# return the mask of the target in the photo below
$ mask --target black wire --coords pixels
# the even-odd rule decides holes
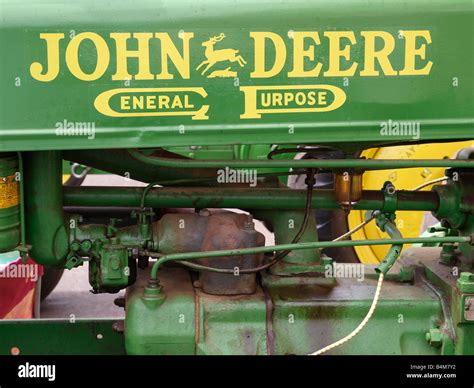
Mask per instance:
[[[306,181],[307,187],[307,191],[305,209],[304,217],[301,225],[297,233],[291,243],[294,244],[300,240],[306,229],[309,218],[311,214],[312,198],[314,182],[314,169],[307,169],[307,177]],[[273,259],[267,263],[260,266],[247,269],[239,269],[239,274],[249,274],[256,273],[269,268],[276,264],[288,255],[292,250],[285,250],[275,255]],[[192,263],[188,263],[183,261],[180,263],[191,268],[222,273],[235,274],[235,269],[224,269]]]

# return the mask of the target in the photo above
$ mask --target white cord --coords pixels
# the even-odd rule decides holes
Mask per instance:
[[[343,240],[350,236],[365,226],[369,223],[374,219],[374,216],[371,217],[358,225],[349,231],[338,237],[331,241],[333,241],[334,242]]]
[[[418,191],[424,188],[434,184],[437,183],[448,180],[449,178],[445,176],[441,177],[424,183],[411,190],[416,191]]]
[[[347,342],[357,335],[365,326],[368,322],[372,316],[374,312],[378,302],[384,277],[383,273],[380,273],[373,301],[368,313],[364,319],[355,330],[345,337],[319,350],[309,354],[309,355],[314,356],[322,354],[343,344]],[[338,241],[343,240],[362,228],[374,218],[372,217],[365,221],[346,233],[333,240],[334,241]],[[416,191],[436,183],[444,181],[448,179],[448,177],[442,177],[437,179],[427,182],[414,188],[413,190]]]
[[[309,354],[314,356],[319,355],[326,352],[347,342],[357,335],[363,328],[368,322],[372,316],[374,312],[378,302],[384,277],[382,271],[379,276],[378,282],[373,301],[368,313],[364,319],[355,330],[345,337],[338,341],[323,348],[319,350]]]

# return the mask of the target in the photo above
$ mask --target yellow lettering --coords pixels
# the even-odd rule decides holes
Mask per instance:
[[[273,94],[273,105],[275,106],[282,105],[282,101],[283,97],[281,93],[277,93]]]
[[[397,72],[393,68],[388,57],[393,51],[395,46],[395,39],[390,33],[383,31],[362,31],[361,34],[365,39],[364,67],[360,74],[362,76],[379,76],[379,71],[375,69],[375,60],[377,60],[384,74],[390,76],[397,75]],[[376,38],[382,39],[384,44],[382,49],[377,51],[375,49],[375,44]]]
[[[170,107],[169,108],[170,97],[166,95],[159,95],[158,98],[158,109],[162,109],[164,108],[169,109]]]
[[[356,42],[354,32],[350,31],[332,31],[330,32],[325,32],[323,35],[329,39],[329,65],[328,70],[324,72],[324,76],[329,77],[334,76],[338,76],[342,77],[347,76],[354,76],[358,65],[356,61],[347,69],[342,71],[340,67],[341,57],[348,61],[350,60],[350,45],[354,45]],[[341,38],[347,39],[351,42],[341,49]]]
[[[277,34],[270,32],[251,32],[250,36],[254,41],[254,51],[255,59],[254,66],[254,71],[250,73],[251,78],[267,78],[275,76],[283,69],[286,59],[286,48],[283,39]],[[275,51],[275,59],[272,67],[268,70],[265,69],[265,63],[266,55],[265,57],[266,39],[268,39],[273,43]]]
[[[398,73],[401,75],[428,75],[432,67],[433,63],[432,61],[428,61],[424,68],[416,69],[416,57],[420,57],[424,61],[426,57],[426,43],[431,45],[431,36],[429,30],[415,30],[413,31],[402,31],[405,41],[405,64],[403,69]],[[416,47],[416,42],[417,38],[422,38],[427,42],[421,44],[420,47]]]
[[[43,66],[41,63],[37,62],[32,63],[30,67],[30,73],[33,78],[39,81],[44,82],[49,82],[55,79],[59,72],[59,43],[64,37],[64,33],[42,33],[38,36],[46,41],[48,71],[42,75],[43,70]]]
[[[96,80],[102,76],[106,71],[110,61],[110,54],[105,40],[98,34],[90,32],[85,32],[77,35],[71,40],[66,50],[66,63],[71,73],[77,78],[84,81],[91,81]],[[92,73],[88,74],[83,71],[79,63],[79,49],[82,42],[87,39],[91,41],[95,46],[97,55],[96,62],[96,67]]]
[[[284,93],[284,104],[287,105],[294,100],[294,94],[289,92],[285,92],[287,93]]]
[[[126,110],[130,109],[130,105],[129,104],[130,100],[130,96],[121,96],[120,99],[120,109],[122,110]]]
[[[176,47],[167,33],[156,33],[155,36],[161,40],[161,73],[157,75],[156,79],[160,79],[169,80],[174,78],[173,74],[170,74],[168,70],[168,58],[171,60],[183,79],[190,79],[190,68],[189,45],[190,40],[194,37],[194,33],[182,32],[178,35],[182,41],[183,49],[183,54],[181,55]]]
[[[310,48],[305,49],[305,39],[309,38],[313,40],[317,44],[315,45],[320,45],[320,41],[319,37],[318,32],[293,32],[293,69],[288,73],[288,77],[317,77],[321,70],[323,64],[319,63],[316,66],[309,70],[305,70],[305,58],[307,58],[311,61],[314,61],[314,52],[315,52],[313,43],[308,47]]]
[[[143,96],[133,96],[132,102],[133,108],[134,109],[139,109],[143,110],[144,106],[144,100]]]
[[[112,80],[129,80],[134,78],[137,80],[153,80],[154,78],[150,71],[149,41],[153,37],[153,33],[134,33],[132,37],[138,41],[138,50],[127,50],[127,40],[131,38],[131,33],[111,33],[110,37],[116,41],[116,57],[117,61],[116,72],[112,77]],[[133,78],[128,71],[128,58],[137,58],[138,62],[138,72]]]
[[[182,101],[178,95],[176,95],[173,99],[173,101],[171,107],[173,109],[177,108],[181,108],[182,110],[183,106]]]
[[[189,101],[189,95],[185,95],[184,97],[185,101],[185,105],[184,103],[186,109],[190,109],[194,108],[194,104],[191,104]]]
[[[149,96],[146,96],[146,108],[150,110],[151,109],[156,109],[156,96],[151,95],[147,95]]]
[[[318,100],[320,105],[326,105],[327,103],[326,99],[327,95],[327,92],[325,91],[323,92],[319,92]]]

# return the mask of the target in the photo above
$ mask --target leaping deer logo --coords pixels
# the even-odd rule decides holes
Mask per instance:
[[[222,41],[226,37],[224,33],[221,33],[220,35],[212,37],[208,40],[201,44],[206,48],[204,53],[206,60],[202,61],[196,69],[196,72],[205,65],[207,65],[201,73],[203,76],[211,67],[217,63],[227,61],[232,62],[236,62],[242,67],[247,63],[239,53],[239,50],[231,49],[224,49],[214,50],[214,45],[218,42]]]

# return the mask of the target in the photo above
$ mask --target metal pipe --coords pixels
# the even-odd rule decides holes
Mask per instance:
[[[218,184],[216,177],[218,172],[207,169],[188,169],[184,171],[180,168],[167,167],[165,168],[157,168],[157,166],[144,162],[132,157],[126,150],[118,149],[112,149],[108,150],[83,150],[63,151],[63,158],[66,160],[92,167],[132,179],[148,183],[153,181],[157,181],[163,184],[173,185],[173,181],[179,179],[182,185],[191,186],[196,186],[203,185],[214,186]],[[173,159],[186,161],[191,160],[183,156],[180,160],[179,155],[163,150],[155,150],[152,155],[154,157],[173,157]]]
[[[184,169],[195,168],[222,168],[226,167],[233,168],[304,168],[345,169],[378,170],[423,167],[443,167],[474,168],[474,160],[442,159],[413,159],[389,160],[357,159],[304,159],[258,160],[204,160],[188,159],[186,160],[175,158],[148,156],[137,150],[128,150],[129,154],[135,159],[143,163],[159,167]]]
[[[400,255],[403,247],[403,245],[401,244],[392,243],[391,247],[380,264],[375,268],[376,272],[386,274],[391,268]],[[393,241],[403,239],[403,236],[392,221],[385,217],[385,220],[378,220],[377,224],[381,230],[387,233]]]
[[[25,200],[27,218],[26,229],[27,244],[31,244],[30,255],[37,263],[44,265],[57,266],[64,264],[69,249],[68,240],[68,233],[63,211],[62,182],[62,170],[61,153],[57,151],[44,151],[40,152],[24,152]]]
[[[275,251],[310,249],[319,248],[344,247],[364,246],[373,245],[385,245],[416,244],[451,243],[458,243],[471,242],[471,237],[453,236],[447,236],[445,237],[412,238],[376,239],[378,240],[354,240],[332,241],[323,241],[300,243],[248,248],[211,251],[205,251],[171,254],[162,256],[154,263],[151,272],[151,280],[156,282],[158,271],[162,264],[171,261],[189,261],[204,258],[230,256],[250,255],[260,253],[271,253]]]
[[[306,190],[299,190],[268,188],[255,189],[241,188],[222,188],[218,190],[214,188],[167,188],[151,188],[144,201],[145,207],[162,208],[230,208],[253,209],[303,209],[306,201]],[[65,206],[130,207],[139,207],[144,188],[136,187],[63,187]],[[399,191],[395,193],[397,197],[396,210],[436,211],[439,206],[439,198],[436,192],[430,191],[417,192],[409,191]],[[362,192],[362,199],[351,207],[356,210],[382,210],[384,206],[384,193],[380,190],[367,190]],[[341,205],[337,202],[334,192],[330,190],[314,190],[312,202],[312,209],[340,209]]]

